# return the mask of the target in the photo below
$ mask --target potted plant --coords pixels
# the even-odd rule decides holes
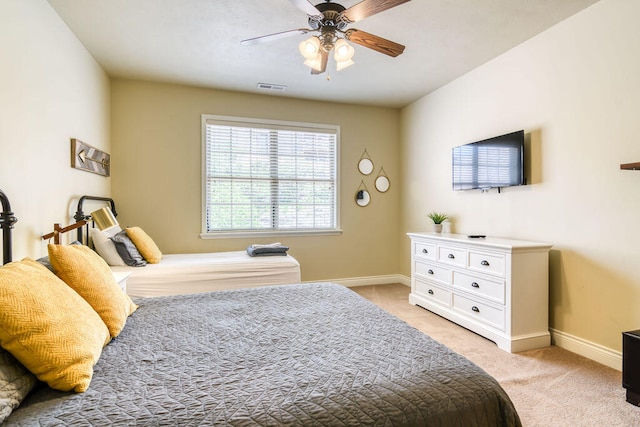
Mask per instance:
[[[444,213],[434,212],[427,213],[427,217],[433,221],[433,232],[440,233],[442,230],[442,223],[448,220],[448,215]]]

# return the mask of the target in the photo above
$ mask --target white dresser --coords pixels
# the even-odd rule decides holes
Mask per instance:
[[[407,233],[411,240],[411,286],[410,303],[423,307],[495,342],[499,348],[509,352],[517,352],[551,345],[548,325],[548,276],[549,244],[496,238],[470,238],[464,235],[431,233]]]

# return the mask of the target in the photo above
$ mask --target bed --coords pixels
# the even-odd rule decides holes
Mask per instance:
[[[289,255],[283,256],[251,257],[244,251],[234,251],[230,252],[181,254],[165,254],[159,264],[148,264],[144,267],[128,267],[112,266],[113,273],[128,273],[126,288],[128,295],[136,297],[146,297],[185,294],[282,284],[292,284],[301,283],[300,266],[297,260]]]
[[[161,261],[156,264],[148,264],[143,267],[135,267],[112,265],[112,271],[119,273],[127,273],[126,286],[127,292],[130,296],[145,297],[184,294],[281,284],[293,284],[301,282],[300,264],[295,258],[287,254],[283,256],[249,256],[246,251],[181,254],[163,254]],[[77,210],[74,217],[77,221],[90,220],[83,210],[83,203],[88,200],[93,200],[108,203],[110,211],[117,215],[115,202],[110,198],[84,195],[79,200]],[[90,222],[86,227],[78,228],[78,241],[90,245],[87,236],[98,229],[90,229]],[[107,261],[110,257],[104,256]]]
[[[329,283],[312,283],[230,290],[193,294],[134,299],[139,306],[126,320],[126,324],[118,336],[105,345],[95,366],[89,387],[82,393],[57,391],[43,384],[37,385],[5,422],[10,426],[121,425],[340,426],[345,425],[390,426],[521,426],[520,420],[508,396],[494,379],[474,364],[341,285]]]

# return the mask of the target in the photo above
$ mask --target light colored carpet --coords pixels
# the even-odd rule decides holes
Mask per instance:
[[[501,350],[492,342],[420,307],[408,303],[409,288],[400,284],[353,287],[354,291],[472,361],[498,380],[513,402],[525,427],[569,426],[640,426],[640,408],[627,403],[620,372],[555,346],[513,354]]]

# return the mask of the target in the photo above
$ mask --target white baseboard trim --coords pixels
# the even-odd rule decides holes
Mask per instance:
[[[622,371],[622,353],[578,337],[550,328],[552,340],[552,344],[595,361],[619,371]]]
[[[399,274],[393,274],[391,275],[371,276],[365,277],[332,279],[312,281],[315,282],[328,282],[337,283],[347,287],[351,287],[395,283],[399,283],[409,287],[411,286],[411,280],[409,277]],[[305,283],[311,283],[310,281]]]

